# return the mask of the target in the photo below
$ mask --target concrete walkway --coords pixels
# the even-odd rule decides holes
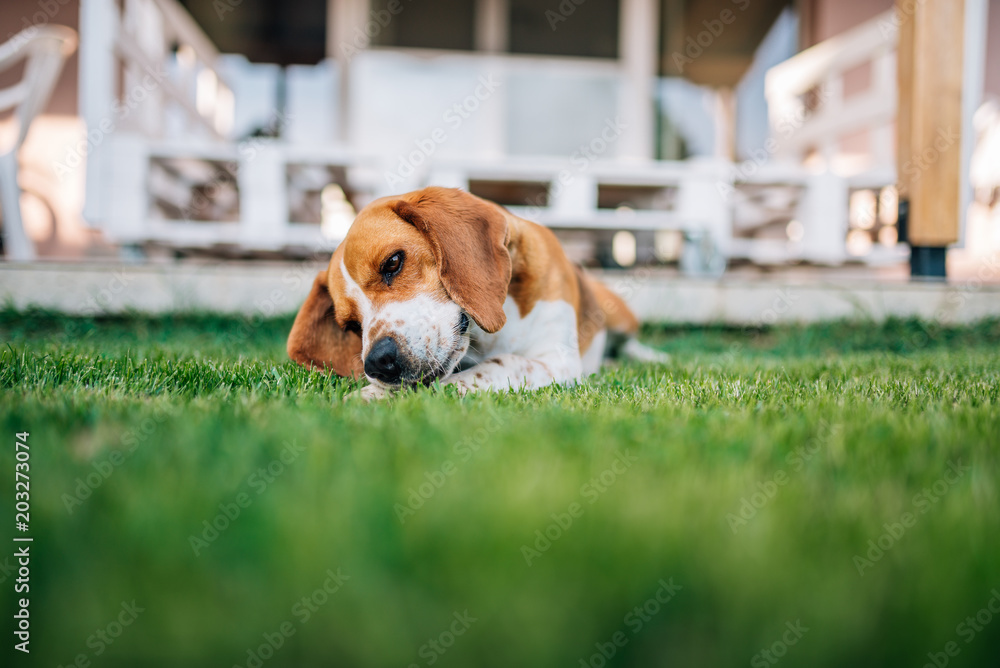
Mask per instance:
[[[915,283],[899,280],[882,280],[820,271],[770,277],[742,276],[734,272],[721,279],[691,279],[666,270],[640,270],[629,272],[593,272],[628,301],[643,320],[701,324],[720,323],[735,325],[804,322],[843,318],[882,320],[889,316],[918,317],[943,323],[965,323],[1000,315],[1000,266],[978,280],[952,283]],[[34,306],[75,314],[92,315],[130,311],[157,313],[176,311],[212,311],[265,317],[296,312],[321,265],[286,263],[180,263],[135,265],[86,263],[38,263],[0,263],[0,300],[21,309]]]

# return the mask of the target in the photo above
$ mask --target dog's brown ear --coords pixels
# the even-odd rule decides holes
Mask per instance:
[[[498,331],[506,322],[503,307],[511,277],[511,260],[506,245],[508,232],[506,218],[500,207],[457,189],[431,187],[389,204],[395,213],[425,234],[431,245],[443,284],[452,299],[468,313],[483,330],[492,333]]]
[[[341,376],[359,377],[363,372],[363,365],[361,360],[362,338],[356,333],[341,329],[334,318],[334,304],[328,290],[326,271],[322,271],[316,276],[311,290],[295,319],[287,344],[287,350],[291,359],[308,368],[328,369]]]

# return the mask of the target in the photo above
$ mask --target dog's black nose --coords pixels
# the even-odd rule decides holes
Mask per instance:
[[[374,343],[364,363],[364,371],[368,376],[387,383],[393,384],[398,383],[402,375],[402,371],[398,358],[398,348],[394,340],[390,337],[384,337]]]

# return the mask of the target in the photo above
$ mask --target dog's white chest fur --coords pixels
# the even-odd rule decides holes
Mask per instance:
[[[522,317],[515,301],[508,296],[504,304],[506,323],[498,332],[490,334],[475,325],[470,329],[471,346],[463,361],[463,366],[471,367],[449,378],[447,382],[470,388],[523,388],[532,389],[553,383],[572,383],[579,379],[584,370],[578,344],[576,309],[563,300],[537,302],[529,313]]]
[[[467,361],[478,363],[490,357],[508,353],[531,357],[555,351],[579,355],[575,309],[565,301],[539,301],[522,319],[516,302],[509,296],[503,306],[507,321],[497,333],[487,333],[474,324],[470,331],[472,345],[466,357]]]

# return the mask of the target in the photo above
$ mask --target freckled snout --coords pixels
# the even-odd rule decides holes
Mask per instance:
[[[398,346],[393,338],[387,336],[375,342],[372,346],[364,362],[364,372],[370,377],[388,384],[394,385],[400,383],[403,371],[400,358]]]
[[[427,385],[452,373],[468,350],[470,343],[469,331],[473,325],[470,319],[455,302],[419,297],[403,302],[391,302],[380,309],[364,327],[364,340],[373,342],[364,351],[364,370],[367,377],[374,382],[393,387]]]

